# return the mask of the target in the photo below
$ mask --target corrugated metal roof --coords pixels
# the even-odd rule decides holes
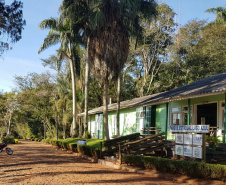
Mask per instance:
[[[226,73],[221,73],[223,74],[214,75],[203,79],[184,86],[177,88],[173,90],[161,93],[146,96],[138,98],[135,98],[131,100],[124,101],[120,103],[120,108],[133,108],[144,105],[153,104],[158,104],[162,102],[169,102],[175,100],[186,99],[203,95],[215,94],[224,93],[226,92]],[[103,111],[103,106],[91,110],[89,111],[89,115],[91,115],[97,113],[102,113]],[[108,106],[109,111],[118,109],[117,108],[117,104],[115,103]],[[84,115],[84,113],[79,115],[80,116]]]

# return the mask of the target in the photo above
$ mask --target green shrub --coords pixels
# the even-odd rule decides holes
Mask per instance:
[[[86,145],[78,145],[77,148],[79,153],[86,155],[91,156],[92,152],[91,154],[91,147]]]
[[[36,138],[35,137],[34,141],[38,141],[40,139]]]
[[[160,172],[164,172],[177,173],[189,176],[193,178],[211,178],[215,179],[226,180],[226,166],[217,164],[218,165],[199,162],[191,161],[179,160],[175,160],[163,158],[152,157],[146,156],[142,156],[124,155],[122,158],[123,162],[124,162],[133,166],[137,166],[144,167],[147,169],[155,169],[159,171]]]
[[[92,157],[99,158],[100,156],[100,150],[97,148],[92,147],[87,145],[78,145],[77,148],[78,152],[84,155],[86,155]]]
[[[77,143],[70,143],[68,144],[69,150],[70,150],[74,152],[75,152],[79,151],[77,149]]]
[[[85,134],[85,138],[87,139],[91,139],[91,135],[90,132],[86,131]]]
[[[61,141],[61,148],[63,148],[69,150],[69,144],[67,142]]]
[[[42,142],[48,143],[58,147],[73,151],[74,152],[79,152],[85,155],[91,156],[97,158],[101,157],[100,156],[100,150],[98,148],[100,145],[100,141],[98,140],[89,140],[89,143],[86,143],[91,145],[78,145],[78,147],[76,142],[80,139],[76,139],[70,140],[72,139],[66,140],[60,140],[52,139],[46,138],[48,139],[43,139]]]
[[[11,144],[15,144],[14,137],[12,136],[7,136],[3,138],[2,142],[4,143]]]
[[[50,141],[50,145],[51,144],[55,146],[59,146],[57,144],[57,140],[55,139],[51,139]]]
[[[42,139],[42,142],[46,143],[51,144],[51,139],[49,138],[45,138],[47,139]]]

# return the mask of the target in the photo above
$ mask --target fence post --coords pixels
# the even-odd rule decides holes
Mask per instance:
[[[119,162],[120,166],[122,163],[122,156],[121,147],[121,143],[118,143],[119,147]]]
[[[102,142],[100,142],[100,158],[102,158]]]
[[[206,134],[205,133],[201,134],[203,135],[202,138],[202,150],[203,154],[201,155],[203,155],[202,162],[206,162],[206,146],[205,142],[206,144],[205,140],[207,140],[205,138]]]
[[[162,136],[163,138],[162,134],[160,137],[160,142],[162,145],[163,141]],[[161,157],[163,157],[163,148],[161,146]]]

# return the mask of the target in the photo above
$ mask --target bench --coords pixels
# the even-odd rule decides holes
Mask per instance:
[[[158,134],[161,132],[161,128],[155,127],[146,127],[141,130],[141,131],[144,133],[140,135],[142,136],[146,136]]]
[[[104,141],[105,151],[110,152],[118,151],[118,147],[119,143],[123,143],[121,144],[128,142],[128,141],[132,141],[136,140],[140,138],[140,133],[135,133],[133,134],[128,135],[124,136],[121,136],[114,139]]]

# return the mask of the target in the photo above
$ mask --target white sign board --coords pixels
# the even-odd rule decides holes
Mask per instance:
[[[193,137],[193,145],[202,145],[202,134],[194,134]]]
[[[198,158],[202,159],[202,148],[200,147],[193,147],[193,156],[194,158]]]
[[[175,145],[175,154],[178,155],[183,155],[183,145]]]
[[[184,134],[184,144],[192,145],[192,134]]]
[[[178,132],[182,133],[186,132],[193,133],[209,133],[209,125],[171,125],[170,128],[170,132],[175,133],[173,132]]]
[[[188,157],[192,157],[192,146],[184,146],[184,154],[183,155]]]
[[[175,143],[179,144],[183,144],[183,134],[177,134],[175,135],[176,139],[175,137]]]

